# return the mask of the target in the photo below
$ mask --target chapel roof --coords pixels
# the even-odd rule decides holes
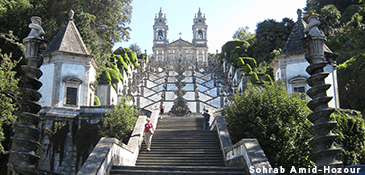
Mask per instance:
[[[288,55],[295,54],[299,54],[305,52],[301,39],[305,37],[304,29],[307,27],[307,23],[302,19],[302,12],[299,8],[297,12],[298,14],[298,19],[293,28],[291,34],[290,34],[288,39],[281,54],[290,54]],[[332,52],[325,43],[324,46],[324,52],[331,53],[333,53]]]
[[[82,54],[83,55],[90,55],[90,54],[85,45],[73,20],[73,12],[72,9],[69,13],[69,20],[67,24],[63,27],[51,41],[48,45],[47,50],[46,48],[45,54],[58,51],[70,53]]]
[[[285,45],[283,49],[282,54],[291,54],[298,53],[304,51],[303,45],[301,41],[301,39],[305,37],[304,29],[306,28],[307,24],[302,18],[302,12],[299,8],[297,12],[298,14],[298,19],[293,28]]]

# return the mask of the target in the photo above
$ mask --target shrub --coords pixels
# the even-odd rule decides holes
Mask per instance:
[[[233,53],[233,51],[228,61],[230,63],[234,62],[232,63],[234,63],[237,58],[239,58],[239,57],[238,53]]]
[[[242,58],[240,58],[242,57],[238,58],[236,62],[236,66],[234,67],[239,68],[244,68],[245,64]]]
[[[252,72],[252,69],[250,65],[249,64],[245,64],[245,68],[244,66],[245,72],[249,73]]]
[[[108,70],[108,68],[104,68],[102,71],[102,72],[98,79],[98,83],[101,84],[111,84],[111,78],[110,74]]]
[[[259,142],[270,163],[274,167],[282,166],[289,170],[292,166],[305,167],[312,165],[308,157],[312,151],[307,142],[312,138],[307,129],[312,125],[307,119],[307,115],[311,112],[306,105],[307,101],[301,99],[301,96],[297,94],[288,94],[284,86],[280,85],[268,85],[263,89],[248,87],[242,95],[235,95],[233,102],[228,104],[225,114],[228,129],[233,143],[237,142],[244,138],[256,138]]]
[[[333,131],[340,135],[335,141],[336,144],[343,147],[342,154],[344,166],[350,165],[363,164],[365,163],[365,158],[364,160],[365,154],[365,127],[364,125],[365,121],[361,114],[356,112],[352,114],[348,111],[345,112],[337,111],[331,115],[331,120],[334,120],[338,122],[336,126],[334,127]]]
[[[251,76],[250,77],[250,81],[253,83],[255,83],[259,81],[259,80],[258,76],[256,72],[252,72]]]
[[[247,48],[249,44],[247,41],[240,40],[238,39],[234,39],[236,40],[232,40],[227,42],[222,46],[222,50],[223,52],[227,52],[228,56],[227,54],[227,57],[230,57],[230,52],[235,49],[236,46],[238,46],[242,47]]]
[[[101,105],[99,97],[95,95],[94,98],[94,106],[100,106]]]
[[[138,111],[135,107],[134,105],[129,106],[125,103],[126,101],[124,97],[123,96],[120,102],[119,102],[117,106],[112,106],[112,108],[110,111],[106,111],[106,116],[104,120],[104,124],[103,125],[99,127],[99,133],[101,137],[112,137],[116,138],[124,143],[128,143],[128,141],[132,133],[138,117]]]
[[[264,79],[265,81],[272,85],[273,83],[273,81],[270,75],[266,74],[263,76],[265,76]]]
[[[251,64],[249,65],[253,68],[257,67],[257,63],[255,59],[250,57],[243,57],[243,59],[246,64]]]

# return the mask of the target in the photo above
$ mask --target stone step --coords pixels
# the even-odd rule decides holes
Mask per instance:
[[[212,131],[190,130],[184,130],[172,129],[165,131],[158,128],[157,128],[155,132],[155,135],[160,135],[158,134],[165,135],[172,135],[170,134],[178,135],[182,135],[197,136],[212,135],[217,136],[217,132],[216,131]]]
[[[132,174],[161,175],[184,175],[188,174],[205,175],[240,175],[244,174],[243,168],[221,167],[216,167],[212,166],[208,167],[181,167],[155,166],[113,166],[111,171],[110,174],[129,174],[134,175]]]
[[[136,165],[137,166],[194,166],[198,167],[205,166],[224,166],[223,162],[203,162],[199,163],[195,162],[170,162],[172,161],[166,162],[138,162],[137,160]]]
[[[164,139],[160,139],[158,140],[152,140],[152,144],[157,145],[200,145],[207,146],[214,145],[219,147],[219,141],[209,140],[200,141],[190,140],[185,140],[187,141],[181,140],[174,140]]]
[[[200,148],[202,147],[186,148],[182,147],[176,148],[156,147],[155,148],[152,144],[150,149],[154,151],[148,151],[152,153],[152,152],[157,154],[157,153],[161,154],[162,153],[215,153],[220,154],[221,152],[221,150],[216,148]],[[143,153],[144,153],[145,149],[144,150],[145,146],[141,149],[140,154]]]
[[[217,174],[227,175],[234,174],[244,174],[243,168],[236,168],[224,167],[224,164],[220,147],[220,145],[216,131],[203,131],[203,117],[167,117],[161,120],[160,118],[155,133],[152,138],[151,151],[147,151],[145,143],[143,143],[136,162],[136,166],[131,167],[119,166],[113,166],[110,174],[174,174],[208,174],[212,175]]]
[[[222,156],[216,153],[217,152],[209,153],[206,152],[202,153],[192,152],[188,152],[180,153],[182,152],[176,153],[168,153],[164,152],[156,153],[155,154],[156,150],[152,151],[149,151],[144,154],[139,155],[139,158],[150,157],[160,158],[171,157],[220,157]]]

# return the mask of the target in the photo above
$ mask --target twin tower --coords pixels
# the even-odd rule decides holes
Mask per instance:
[[[166,14],[163,13],[161,8],[158,14],[156,14],[154,21],[153,29],[154,33],[153,38],[153,56],[152,61],[159,62],[167,63],[182,62],[198,62],[205,63],[208,61],[207,30],[207,26],[206,22],[205,13],[203,16],[200,7],[197,15],[196,13],[193,22],[192,28],[193,34],[193,38],[191,43],[180,38],[177,40],[170,43],[167,38],[168,28]]]

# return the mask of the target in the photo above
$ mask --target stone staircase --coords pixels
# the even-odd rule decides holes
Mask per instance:
[[[203,131],[203,117],[166,117],[163,119],[159,119],[158,125],[152,140],[151,151],[147,151],[144,142],[141,149],[135,166],[113,166],[110,174],[162,174],[209,174],[222,175],[245,174],[243,168],[235,167],[224,167],[223,159],[217,134],[215,131]]]

